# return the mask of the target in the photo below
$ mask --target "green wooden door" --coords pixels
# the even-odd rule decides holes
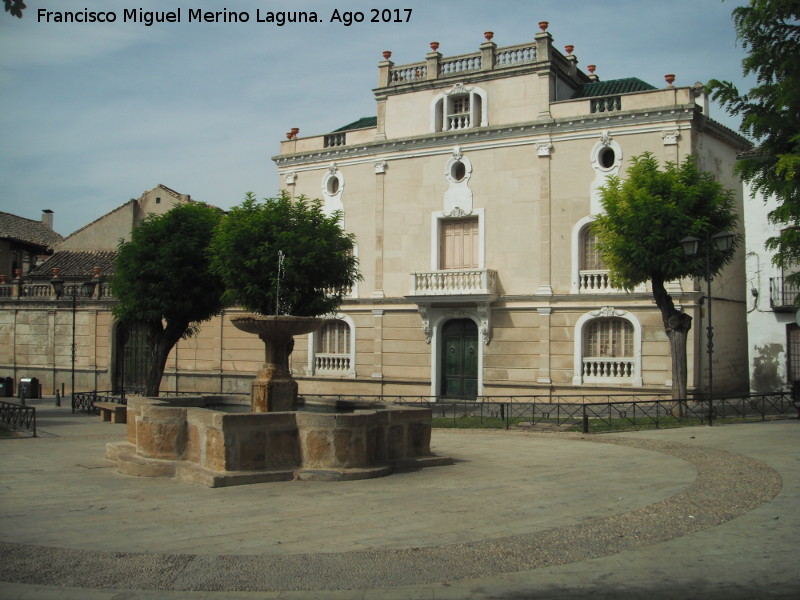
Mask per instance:
[[[478,334],[477,325],[470,319],[449,320],[442,329],[442,374],[441,395],[447,397],[462,397],[473,398],[477,396],[478,388]]]

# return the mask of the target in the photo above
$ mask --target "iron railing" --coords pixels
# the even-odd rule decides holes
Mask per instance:
[[[10,425],[14,429],[20,428],[31,429],[34,437],[36,437],[36,408],[32,406],[28,406],[2,401],[0,401],[0,422]]]
[[[770,287],[770,305],[773,310],[778,311],[792,311],[796,310],[797,299],[800,294],[800,287],[796,284],[786,282],[784,277],[774,277],[769,279]]]
[[[116,392],[110,391],[100,391],[94,390],[87,392],[76,392],[72,394],[72,401],[71,403],[72,413],[81,410],[93,415],[95,411],[94,402],[111,402],[124,405],[127,405],[127,396],[133,392],[129,391]]]
[[[94,402],[111,402],[124,405],[127,405],[129,396],[134,396],[143,395],[144,390],[136,388],[128,388],[120,392],[104,391],[74,392],[72,402],[72,412],[80,411],[84,411],[90,414],[94,414]],[[170,397],[193,396],[203,394],[203,392],[189,391],[163,390],[159,392],[160,397]],[[236,393],[229,393],[225,395],[240,395]]]
[[[523,425],[548,425],[575,429],[586,433],[637,428],[663,428],[716,422],[723,423],[727,420],[756,419],[762,420],[781,417],[800,417],[800,404],[787,392],[719,397],[710,402],[705,399],[678,400],[658,394],[624,396],[619,394],[568,396],[497,396],[465,399],[395,396],[363,396],[303,395],[304,400],[349,401],[360,403],[375,402],[428,407],[433,411],[434,426],[467,427],[495,427],[508,428]]]

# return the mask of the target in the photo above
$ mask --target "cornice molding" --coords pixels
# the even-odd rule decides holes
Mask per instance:
[[[695,116],[695,104],[689,104],[632,111],[623,111],[525,123],[460,130],[456,132],[432,133],[414,137],[375,141],[363,144],[323,149],[288,155],[276,155],[271,158],[280,169],[313,163],[313,168],[319,168],[321,163],[327,164],[334,160],[339,164],[345,164],[354,159],[368,157],[373,160],[378,156],[384,160],[410,157],[428,149],[431,154],[449,153],[456,144],[463,146],[468,145],[470,150],[489,149],[496,145],[508,145],[509,140],[518,139],[517,145],[539,144],[547,140],[553,144],[562,141],[596,137],[598,130],[614,129],[614,136],[628,135],[641,132],[662,131],[666,122],[672,130],[690,130]],[[632,130],[619,129],[636,127]]]

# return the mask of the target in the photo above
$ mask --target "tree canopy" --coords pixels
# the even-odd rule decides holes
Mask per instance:
[[[241,204],[231,209],[217,228],[211,246],[212,270],[225,284],[224,302],[229,305],[237,304],[250,311],[265,315],[284,314],[299,316],[317,316],[331,313],[340,305],[344,296],[360,278],[357,259],[354,255],[354,236],[343,231],[340,225],[341,213],[325,214],[320,200],[310,200],[304,196],[293,198],[284,190],[276,197],[258,201],[253,193],[248,193]]]
[[[666,282],[687,277],[704,275],[706,266],[705,248],[714,234],[735,231],[738,219],[735,209],[733,192],[727,190],[708,173],[699,169],[695,159],[689,155],[682,164],[669,163],[661,170],[657,159],[650,152],[632,158],[625,181],[612,176],[600,191],[604,213],[598,216],[592,225],[604,263],[609,268],[612,285],[630,290],[646,282],[651,282],[654,299],[661,312],[665,330],[669,339],[672,359],[673,397],[686,398],[686,342],[692,319],[689,315],[676,309],[665,287]],[[737,240],[728,252],[712,251],[710,260],[711,274],[715,274],[732,259]],[[690,235],[700,240],[704,250],[693,259],[687,258],[680,242]]]
[[[118,301],[113,310],[116,318],[124,324],[143,323],[147,325],[151,359],[150,369],[147,378],[146,395],[157,395],[167,357],[172,348],[180,339],[193,335],[199,324],[222,311],[222,281],[210,273],[208,247],[214,231],[223,215],[221,210],[202,203],[191,202],[178,205],[162,215],[151,214],[133,231],[130,241],[120,243],[111,285]]]
[[[657,160],[650,152],[632,158],[625,181],[612,176],[601,190],[601,201],[604,211],[592,224],[598,238],[598,247],[609,270],[613,286],[630,290],[641,284],[652,280],[669,281],[692,276],[702,276],[705,271],[705,257],[688,261],[680,243],[684,237],[693,236],[703,240],[708,236],[724,231],[734,231],[738,219],[734,207],[733,194],[714,179],[712,175],[699,169],[695,159],[690,156],[681,164],[667,163],[662,171]],[[712,272],[715,273],[732,258],[732,253],[712,255]]]
[[[748,53],[742,64],[744,76],[755,76],[755,85],[747,92],[742,93],[729,81],[712,80],[708,85],[711,97],[719,102],[730,114],[742,116],[740,131],[755,140],[757,145],[752,154],[738,161],[736,169],[744,181],[749,182],[753,190],[768,198],[774,195],[780,205],[770,213],[770,221],[782,228],[782,232],[768,241],[767,247],[776,251],[775,262],[785,268],[800,263],[800,233],[797,229],[800,211],[800,0],[751,0],[749,4],[733,9],[733,18],[739,42]]]
[[[5,11],[18,18],[22,18],[23,14],[23,10],[27,7],[23,0],[4,0]]]

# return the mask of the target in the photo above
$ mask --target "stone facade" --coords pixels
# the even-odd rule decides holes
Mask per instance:
[[[700,166],[735,192],[736,206],[742,208],[741,183],[732,175],[736,154],[748,145],[745,139],[710,120],[702,86],[657,88],[637,79],[605,81],[578,68],[577,57],[556,51],[551,35],[543,30],[526,43],[500,48],[490,38],[474,53],[446,59],[436,48],[417,63],[396,66],[389,55],[379,63],[375,118],[363,118],[330,134],[302,137],[291,130],[275,158],[282,188],[322,200],[327,211],[341,210],[343,227],[355,235],[362,277],[331,322],[314,335],[297,337],[290,364],[301,393],[425,396],[585,395],[610,392],[669,393],[671,370],[668,345],[659,313],[647,286],[628,292],[609,287],[608,274],[597,261],[587,227],[600,209],[598,188],[611,176],[624,176],[629,159],[648,150],[665,162],[696,155]],[[261,364],[263,348],[255,337],[235,330],[229,319],[240,311],[232,309],[202,325],[197,335],[178,344],[169,358],[161,389],[218,393],[249,393],[251,381]],[[25,298],[25,303],[4,302],[0,308],[0,375],[42,377],[47,387],[63,380],[69,359],[70,306]],[[713,280],[716,392],[747,390],[744,251],[723,272]],[[110,389],[123,383],[118,332],[104,298],[79,303],[76,318],[76,388]],[[157,188],[134,207],[127,204],[66,239],[63,247],[101,246],[128,234],[148,210],[168,210],[156,197],[175,202],[189,200],[185,195],[160,193]],[[674,299],[694,319],[689,338],[689,389],[702,392],[706,379],[704,281],[683,280],[668,284]]]
[[[601,209],[598,189],[609,176],[623,176],[628,159],[647,151],[666,162],[697,155],[699,164],[735,192],[737,208],[742,209],[741,185],[731,172],[737,152],[748,146],[744,139],[708,119],[708,105],[701,86],[675,87],[669,82],[659,89],[634,79],[605,82],[578,69],[576,56],[559,54],[545,30],[528,43],[502,48],[489,39],[474,54],[446,59],[434,47],[423,62],[397,66],[388,57],[378,65],[377,116],[373,126],[364,119],[336,134],[302,138],[289,134],[275,159],[283,183],[294,194],[323,198],[329,210],[342,210],[344,227],[356,236],[363,281],[339,310],[354,348],[354,368],[330,374],[319,370],[320,335],[297,345],[293,359],[302,392],[441,396],[449,393],[448,323],[465,320],[474,332],[475,375],[465,395],[587,394],[608,391],[669,391],[671,372],[668,345],[659,313],[646,286],[629,293],[608,287],[608,272],[588,263],[586,227]],[[742,370],[746,347],[743,253],[714,281],[717,391],[743,391],[747,385]],[[706,364],[702,283],[688,280],[669,284],[676,302],[695,319],[689,340],[689,386],[696,390],[704,386]],[[470,223],[470,238],[455,249],[470,259],[449,264],[449,230]],[[592,339],[617,335],[615,327],[630,339],[616,352],[594,342],[599,357],[588,351]]]

